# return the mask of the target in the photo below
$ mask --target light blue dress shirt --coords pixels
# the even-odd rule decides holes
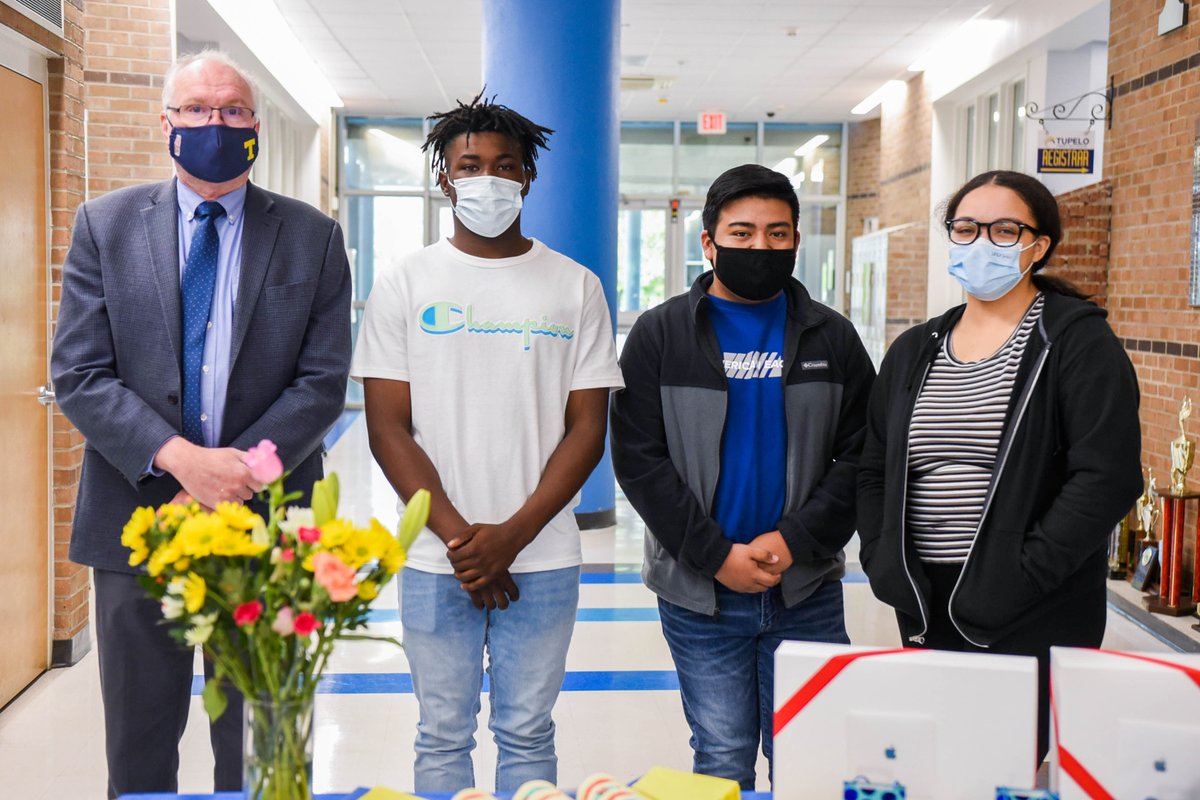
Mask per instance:
[[[239,286],[246,185],[215,199],[225,210],[225,215],[216,222],[219,241],[217,272],[209,326],[206,336],[201,381],[201,420],[204,444],[211,448],[219,444],[225,408],[226,394],[231,367],[234,310]],[[194,212],[203,199],[195,192],[177,179],[179,237],[179,259],[181,280],[193,236],[199,223],[194,217]]]

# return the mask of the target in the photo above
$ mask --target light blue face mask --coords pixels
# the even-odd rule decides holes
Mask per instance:
[[[968,294],[980,300],[991,301],[1002,298],[1020,282],[1026,271],[1020,270],[1020,254],[1034,244],[1024,247],[998,247],[982,236],[974,242],[966,245],[951,243],[948,273],[956,279]]]

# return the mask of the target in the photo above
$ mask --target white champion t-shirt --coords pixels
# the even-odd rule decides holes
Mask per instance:
[[[624,387],[617,361],[609,313],[599,279],[587,269],[534,239],[530,252],[513,258],[489,259],[469,256],[443,240],[405,257],[399,264],[376,277],[358,337],[351,372],[354,379],[383,378],[410,383],[413,438],[431,459],[451,502],[469,523],[504,523],[534,492],[546,464],[565,433],[564,414],[570,390]],[[517,555],[510,572],[546,571],[581,564],[580,533],[572,512],[577,496]],[[443,541],[426,528],[408,553],[407,565],[426,572],[453,573]]]

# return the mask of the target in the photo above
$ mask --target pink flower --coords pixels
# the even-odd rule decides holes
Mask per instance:
[[[293,561],[295,556],[295,550],[292,548],[286,548],[281,551],[280,556],[283,562],[289,563]]]
[[[284,470],[283,464],[276,454],[276,445],[269,440],[264,439],[256,446],[249,449],[242,459],[249,469],[254,480],[264,484],[269,484],[280,478]]]
[[[276,619],[271,626],[273,631],[282,636],[292,635],[295,631],[293,611],[290,607],[284,605],[277,613]]]
[[[297,531],[297,537],[301,543],[315,543],[319,541],[321,537],[321,532],[319,528],[313,527],[300,527]]]
[[[357,587],[354,582],[356,570],[328,552],[319,552],[313,557],[314,575],[316,582],[327,591],[334,602],[344,602],[356,596],[357,592]]]
[[[297,636],[306,637],[310,635],[318,626],[318,621],[312,613],[305,611],[296,616],[293,621],[294,631]]]
[[[263,603],[257,599],[246,603],[240,604],[234,611],[234,620],[237,625],[242,626],[251,625],[258,620],[261,615],[263,610]]]

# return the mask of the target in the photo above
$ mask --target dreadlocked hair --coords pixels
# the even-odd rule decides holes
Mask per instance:
[[[431,115],[427,118],[434,124],[422,148],[422,152],[432,150],[432,170],[436,174],[446,169],[445,155],[447,147],[460,135],[483,132],[495,132],[507,136],[521,147],[523,168],[532,180],[537,176],[536,161],[539,149],[548,150],[548,135],[553,134],[553,130],[536,124],[508,107],[495,103],[495,95],[489,101],[482,90],[468,105],[458,100],[456,109]]]

